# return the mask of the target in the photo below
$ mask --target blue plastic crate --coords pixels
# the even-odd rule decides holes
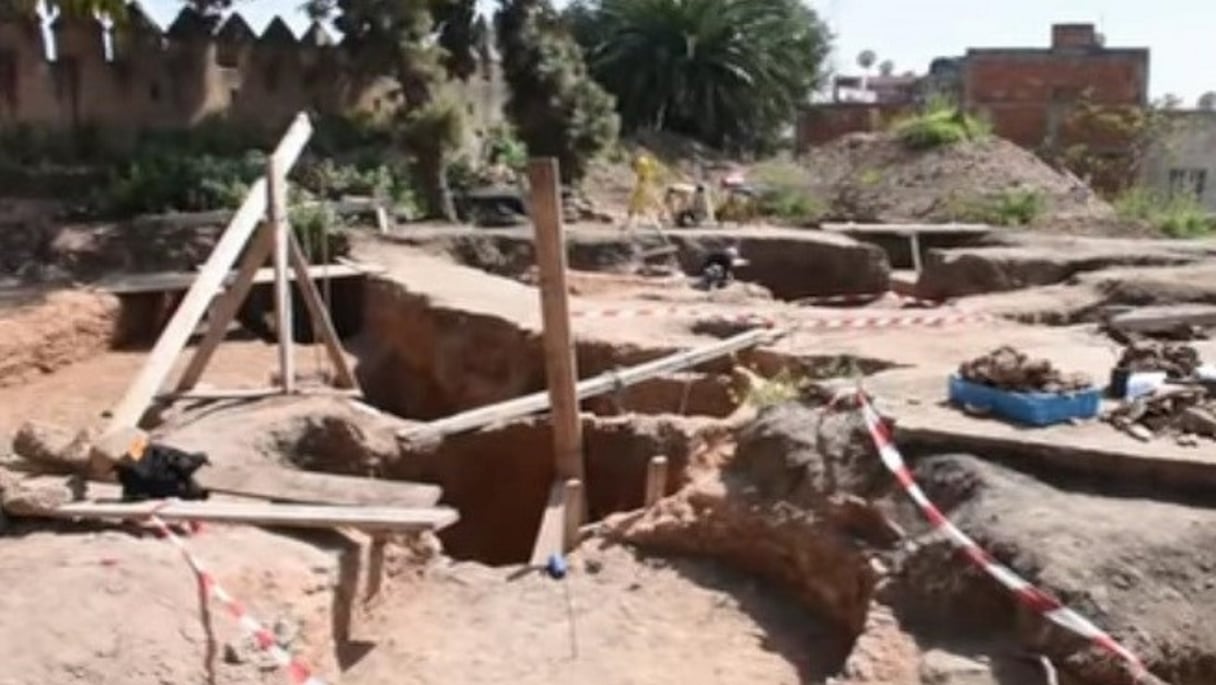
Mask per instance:
[[[956,405],[969,405],[988,411],[1001,418],[1032,426],[1046,426],[1076,419],[1087,419],[1096,417],[1100,411],[1101,391],[1096,388],[1065,394],[1010,392],[967,381],[954,374],[949,380],[949,400]]]

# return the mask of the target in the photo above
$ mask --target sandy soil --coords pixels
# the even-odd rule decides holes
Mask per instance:
[[[404,587],[378,608],[365,633],[383,636],[378,648],[348,673],[342,682],[360,685],[455,683],[536,683],[575,682],[604,684],[713,683],[798,683],[826,665],[811,660],[831,642],[814,618],[755,580],[705,562],[640,558],[620,547],[586,549],[571,559],[572,573],[560,583],[538,573],[457,564],[439,572],[423,587]]]

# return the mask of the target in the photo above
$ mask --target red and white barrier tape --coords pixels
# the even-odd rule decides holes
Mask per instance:
[[[799,298],[796,302],[801,305],[844,305],[867,304],[879,301],[883,299],[894,299],[904,304],[935,308],[947,303],[943,301],[922,299],[891,291],[881,292],[882,293],[845,294]]]
[[[218,582],[205,566],[189,549],[181,538],[160,518],[153,514],[148,518],[162,535],[179,550],[210,595],[225,606],[245,631],[252,635],[258,648],[269,654],[279,667],[285,670],[291,685],[325,685],[324,681],[312,675],[311,671],[305,663],[292,655],[279,645],[275,635],[264,627],[258,620],[248,613],[244,606],[229,594]]]
[[[963,552],[971,563],[985,572],[1014,594],[1021,603],[1055,623],[1090,641],[1098,647],[1126,662],[1138,681],[1147,671],[1140,659],[1105,632],[1083,617],[1065,606],[1057,599],[1027,582],[1006,566],[997,561],[953,523],[933,504],[915,481],[913,476],[895,445],[890,430],[864,395],[857,393],[867,427],[885,465],[935,529],[941,531],[956,548]]]
[[[990,315],[958,312],[949,314],[899,315],[872,316],[841,318],[803,319],[797,322],[797,326],[803,328],[826,330],[892,328],[913,327],[937,327],[956,324],[989,322],[995,320]]]
[[[616,308],[593,310],[577,310],[571,312],[571,319],[618,319],[656,317],[706,319],[733,321],[743,324],[752,324],[769,327],[774,325],[773,321],[761,316],[745,314],[734,314],[726,312],[677,306],[666,307]]]

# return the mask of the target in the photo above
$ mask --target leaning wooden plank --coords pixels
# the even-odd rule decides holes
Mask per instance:
[[[175,271],[107,277],[94,284],[97,289],[116,295],[138,294],[142,293],[182,291],[187,290],[199,276],[197,271]],[[308,269],[309,276],[313,281],[321,279],[334,280],[349,278],[358,278],[373,274],[384,273],[384,268],[378,265],[355,262],[326,265],[311,265]],[[254,284],[266,284],[274,282],[274,271],[272,267],[258,269],[253,279]],[[231,288],[238,275],[235,271],[230,273],[224,280],[224,288]],[[296,280],[294,272],[288,276],[290,280]]]
[[[167,521],[192,521],[238,523],[273,526],[316,528],[352,527],[366,530],[411,532],[443,529],[459,520],[457,510],[441,507],[425,508],[355,507],[234,502],[182,501],[156,502],[130,503],[81,502],[61,505],[48,514],[57,518],[135,519],[155,515]]]
[[[190,390],[162,393],[157,395],[157,400],[248,400],[264,398],[282,394],[281,387],[267,387],[257,388],[195,388]],[[352,398],[360,397],[362,393],[354,389],[344,389],[327,386],[305,387],[296,386],[294,394],[298,396]]]
[[[266,210],[266,179],[259,179],[250,190],[244,202],[223,234],[199,273],[197,278],[153,348],[147,360],[117,405],[110,413],[110,429],[136,426],[168,375],[177,356],[183,349]],[[297,118],[275,152],[275,157],[285,161],[284,168],[289,167],[300,154],[312,129],[306,116]]]
[[[580,400],[614,391],[618,388],[627,387],[663,375],[698,365],[765,342],[777,335],[772,329],[758,329],[739,334],[728,339],[621,370],[607,373],[579,382],[576,386],[576,394]],[[404,429],[397,434],[404,441],[425,441],[479,429],[490,424],[548,410],[550,406],[548,392],[539,392],[534,394],[456,414],[436,421]]]
[[[298,288],[305,303],[310,317],[314,335],[321,338],[335,371],[335,385],[340,388],[357,389],[358,385],[355,377],[349,366],[336,330],[315,283],[307,278],[308,264],[297,237],[294,233],[289,238],[288,253],[293,271],[298,280]]]
[[[307,472],[272,466],[215,466],[202,469],[196,473],[196,479],[203,487],[218,493],[291,502],[338,505],[428,507],[436,504],[442,495],[442,488],[436,485]]]
[[[257,231],[242,260],[234,283],[215,301],[207,330],[176,385],[177,391],[181,392],[193,389],[200,379],[215,350],[226,336],[230,324],[235,317],[251,289],[256,272],[269,256],[273,246],[273,233],[264,225]]]

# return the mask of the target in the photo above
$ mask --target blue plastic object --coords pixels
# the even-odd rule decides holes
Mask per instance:
[[[1101,391],[1096,388],[1065,394],[1043,393],[1022,393],[1006,391],[967,381],[955,375],[949,378],[949,397],[951,402],[958,405],[969,405],[988,411],[1001,418],[1027,425],[1039,427],[1061,423],[1076,419],[1087,419],[1096,417],[1100,411]]]
[[[567,564],[565,558],[560,554],[554,553],[549,557],[546,565],[546,569],[549,575],[555,579],[560,579],[564,578],[568,570]]]

